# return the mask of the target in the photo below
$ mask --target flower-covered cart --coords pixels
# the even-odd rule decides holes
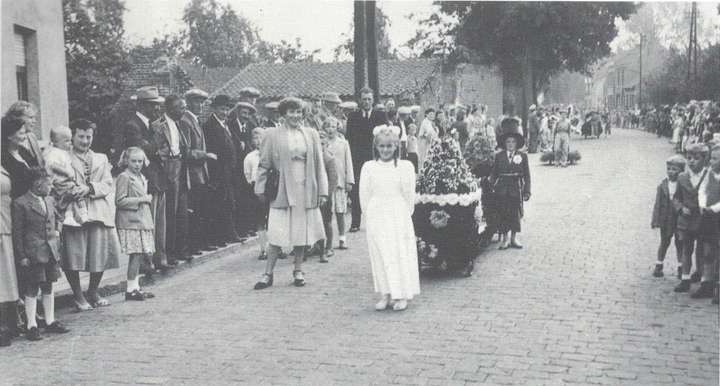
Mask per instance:
[[[428,267],[456,272],[460,272],[463,276],[471,276],[474,266],[474,260],[479,252],[479,241],[477,211],[481,194],[475,179],[462,157],[458,143],[453,138],[443,138],[437,140],[429,151],[426,162],[418,179],[416,201],[413,220],[418,241],[418,256],[421,269]]]

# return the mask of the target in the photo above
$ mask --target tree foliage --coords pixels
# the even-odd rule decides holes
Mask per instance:
[[[271,43],[263,42],[262,48],[258,52],[258,59],[263,62],[276,63],[315,62],[315,56],[320,53],[320,49],[317,49],[309,51],[304,49],[300,38],[296,38],[294,42],[290,42],[283,40],[278,43]]]
[[[107,122],[112,106],[118,99],[122,91],[122,81],[129,68],[127,50],[124,43],[123,14],[125,9],[122,0],[63,0],[64,34],[66,58],[69,110],[70,119],[83,118],[89,119],[102,126]]]
[[[698,52],[698,77],[695,91],[692,90],[692,83],[687,82],[687,50],[672,50],[669,57],[659,70],[648,78],[645,82],[647,93],[647,100],[651,103],[657,105],[680,103],[685,103],[691,99],[702,100],[712,99],[716,100],[720,99],[720,44],[715,44]]]
[[[385,15],[380,7],[376,7],[375,15],[376,21],[377,49],[379,59],[397,59],[397,51],[391,47],[391,42],[389,38],[388,31],[391,25],[391,22],[387,15]],[[340,34],[344,37],[343,42],[333,50],[334,57],[335,61],[350,59],[354,54],[353,34],[354,28],[354,22],[351,22],[348,32]]]

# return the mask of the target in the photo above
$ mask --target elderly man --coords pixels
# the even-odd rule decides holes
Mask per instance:
[[[254,105],[248,102],[241,101],[236,106],[228,121],[228,127],[231,133],[233,142],[235,146],[237,159],[235,165],[233,185],[236,212],[234,216],[236,231],[241,238],[247,237],[251,231],[253,225],[249,214],[252,213],[250,205],[254,202],[250,184],[245,180],[243,166],[245,157],[251,150],[251,145],[252,131],[257,125],[253,120],[257,111]]]
[[[387,118],[385,112],[379,111],[372,108],[373,104],[373,90],[366,87],[360,91],[360,109],[351,113],[348,118],[347,125],[347,139],[350,145],[353,162],[353,169],[356,175],[361,175],[361,169],[363,164],[367,161],[373,159],[373,128],[387,123]],[[358,188],[361,183],[356,183],[351,191],[352,207],[352,220],[350,232],[357,232],[361,224],[361,211],[359,199],[359,192]]]
[[[189,229],[194,230],[188,234],[189,254],[197,254],[202,250],[213,250],[218,249],[209,244],[209,228],[211,202],[208,188],[209,178],[207,162],[218,159],[216,155],[207,151],[204,131],[199,122],[198,116],[202,113],[203,103],[208,97],[207,93],[199,89],[191,89],[184,94],[188,107],[181,119],[179,125],[180,130],[187,141],[187,149],[185,153],[185,160],[189,185],[188,203],[189,211]]]
[[[238,102],[244,102],[254,106],[257,104],[257,99],[261,96],[261,92],[257,89],[253,87],[244,87],[239,91],[239,95]],[[259,126],[259,120],[257,116],[257,110],[252,111],[248,120],[251,124],[252,127],[249,129],[251,130]]]
[[[212,113],[203,126],[206,142],[207,151],[217,155],[217,160],[209,160],[207,164],[210,178],[209,186],[212,205],[212,212],[210,216],[213,220],[209,230],[211,237],[210,241],[214,246],[224,247],[228,242],[232,243],[241,241],[236,231],[234,218],[236,211],[233,190],[233,181],[240,178],[241,174],[236,174],[238,167],[237,163],[238,159],[236,147],[230,130],[227,124],[228,113],[233,106],[229,96],[225,95],[216,95],[210,106]]]
[[[164,101],[165,114],[151,125],[156,139],[157,153],[161,161],[162,172],[166,178],[167,187],[166,192],[166,211],[165,215],[166,249],[169,264],[173,265],[176,260],[191,260],[193,256],[188,253],[187,244],[187,213],[189,184],[185,160],[188,146],[186,138],[180,129],[180,122],[186,111],[186,102],[177,95],[169,95]]]
[[[340,98],[338,93],[332,92],[326,92],[321,95],[320,99],[322,110],[325,115],[330,116],[337,118],[341,115],[340,107],[339,107],[342,102]]]
[[[41,149],[34,131],[36,124],[36,115],[37,111],[34,105],[29,102],[20,100],[11,105],[5,114],[5,116],[16,118],[24,122],[27,130],[26,140],[22,145],[35,160],[38,166],[45,167],[45,161]]]
[[[278,110],[279,102],[274,101],[266,103],[264,107],[267,111],[268,115],[264,124],[265,127],[277,127],[279,124],[279,117]]]
[[[166,200],[167,178],[162,167],[162,162],[158,153],[158,147],[157,138],[151,128],[151,123],[158,118],[161,104],[165,101],[159,94],[158,87],[143,87],[138,89],[135,96],[136,104],[136,111],[123,126],[115,140],[115,148],[118,160],[121,153],[129,147],[134,146],[142,148],[149,160],[149,164],[143,168],[143,173],[148,181],[148,189],[152,197],[151,209],[154,216],[156,253],[154,259],[156,268],[165,269],[171,268],[166,254]]]

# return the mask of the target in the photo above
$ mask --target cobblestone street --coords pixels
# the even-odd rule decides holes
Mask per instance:
[[[718,385],[718,307],[674,292],[676,259],[671,247],[662,280],[651,277],[659,235],[649,226],[656,185],[664,175],[665,159],[673,152],[667,140],[639,131],[615,129],[611,137],[598,140],[575,139],[571,148],[580,150],[584,158],[579,165],[565,169],[546,167],[532,154],[533,197],[527,206],[522,238],[526,249],[498,251],[496,244],[478,258],[475,275],[468,279],[448,277],[422,277],[422,292],[405,312],[376,312],[364,232],[350,234],[348,251],[339,251],[328,265],[310,259],[305,268],[308,285],[301,289],[291,286],[291,261],[281,259],[275,274],[275,287],[262,291],[251,290],[263,269],[254,245],[180,273],[149,288],[158,297],[143,303],[122,301],[119,294],[110,298],[114,305],[83,314],[60,312],[61,318],[73,332],[31,343],[21,338],[0,352],[0,385],[158,384],[163,385],[220,385],[241,383],[255,385],[406,384],[434,385],[495,384],[526,385],[596,384],[613,385]]]

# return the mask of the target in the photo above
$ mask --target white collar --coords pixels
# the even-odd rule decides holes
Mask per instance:
[[[141,120],[145,125],[145,126],[149,128],[149,118],[148,118],[140,112],[138,111],[136,111],[136,116],[140,118]]]

